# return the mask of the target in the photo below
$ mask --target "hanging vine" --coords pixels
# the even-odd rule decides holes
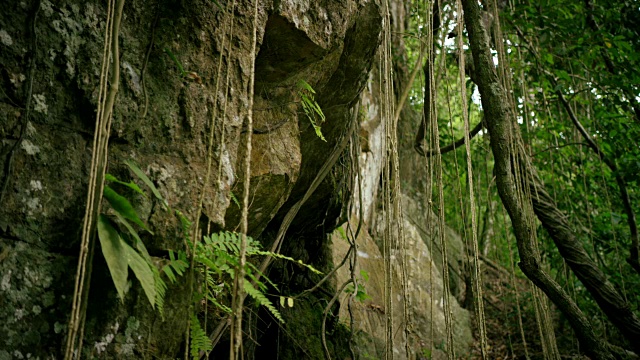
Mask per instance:
[[[69,327],[65,352],[65,360],[72,360],[76,354],[80,359],[82,347],[84,322],[91,274],[91,266],[95,244],[95,235],[96,217],[99,211],[101,202],[108,157],[108,142],[115,97],[119,89],[120,73],[120,60],[118,36],[125,0],[111,0],[108,5],[100,80],[97,115],[93,143],[90,175],[80,248]],[[109,72],[109,60],[111,60],[111,77],[108,87],[107,79]]]

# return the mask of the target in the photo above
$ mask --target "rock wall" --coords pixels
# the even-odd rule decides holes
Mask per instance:
[[[367,334],[356,338],[360,358],[384,358],[387,314],[390,310],[394,321],[394,353],[397,359],[406,359],[405,345],[408,341],[411,349],[410,358],[447,359],[444,299],[448,295],[451,304],[454,346],[457,356],[468,354],[472,339],[470,313],[460,305],[465,291],[464,273],[459,266],[465,262],[463,240],[451,229],[447,227],[445,237],[448,255],[448,266],[450,274],[449,291],[445,290],[442,273],[443,267],[442,251],[437,230],[437,217],[427,206],[423,195],[413,187],[407,186],[403,189],[402,200],[405,251],[399,250],[392,253],[391,258],[393,272],[391,288],[393,305],[391,310],[385,308],[385,270],[382,246],[382,238],[386,224],[381,204],[380,181],[386,158],[386,152],[384,123],[379,117],[379,92],[375,72],[363,95],[363,111],[367,116],[361,126],[361,143],[366,144],[359,155],[360,167],[356,181],[360,181],[361,195],[355,189],[351,201],[355,204],[348,224],[344,224],[331,235],[333,265],[340,264],[350,248],[346,236],[355,230],[359,222],[362,226],[360,234],[356,240],[357,250],[357,265],[353,272],[369,298],[363,301],[351,300],[351,316],[349,310],[350,293],[344,292],[339,296],[340,305],[339,318],[342,323],[349,324],[353,315],[354,332]],[[403,184],[424,184],[423,158],[417,158],[415,162],[406,161],[405,165],[413,168],[401,170]],[[337,271],[336,280],[337,287],[352,277],[348,263]],[[414,120],[416,116],[409,111],[404,111],[410,115],[401,120],[407,122]],[[409,324],[411,335],[407,340],[404,332],[405,324]],[[403,286],[402,271],[406,271],[406,281]],[[404,313],[405,299],[408,306],[406,318]],[[358,218],[362,206],[362,219]]]
[[[250,234],[267,244],[289,208],[300,199],[333,148],[344,135],[363,88],[369,90],[362,103],[369,150],[362,156],[367,170],[363,177],[367,223],[374,224],[377,181],[383,162],[382,133],[374,95],[376,84],[368,80],[380,40],[382,13],[380,0],[263,0],[254,25],[252,1],[238,0],[232,12],[224,10],[232,1],[126,1],[119,39],[121,50],[121,79],[110,136],[108,172],[125,181],[133,180],[124,160],[134,160],[152,180],[170,205],[211,231],[237,229],[240,211],[231,198],[240,194],[247,175],[251,178]],[[0,182],[6,185],[0,199],[0,359],[59,358],[63,349],[72,298],[91,157],[106,13],[104,1],[69,2],[57,0],[26,1],[10,0],[4,3],[0,18]],[[82,358],[175,358],[183,353],[190,301],[189,286],[185,281],[169,287],[163,319],[151,308],[135,280],[123,304],[119,301],[102,255],[96,247]],[[348,173],[334,170],[297,215],[282,250],[324,270],[331,267],[332,255],[325,234],[335,228],[349,194],[339,194]],[[319,304],[327,298],[321,294],[283,313],[289,324],[281,333],[262,323],[263,347],[256,357],[270,358],[276,350],[283,358],[322,358],[318,334]],[[142,238],[154,259],[161,263],[169,251],[184,248],[179,220],[152,197],[131,197],[140,216],[156,235]],[[258,34],[255,78],[254,129],[251,174],[244,174],[242,166],[252,59],[252,29],[255,24]],[[326,142],[319,139],[300,104],[298,80],[310,83],[327,118],[321,126]],[[269,276],[281,282],[283,291],[299,291],[311,283],[299,273],[290,277],[284,268],[275,268]],[[334,354],[346,354],[346,328],[337,322],[330,324],[329,342]],[[205,184],[210,140],[214,142],[211,180]],[[201,192],[205,194],[201,219],[194,219]],[[297,339],[281,335],[286,332],[305,335]]]
[[[14,1],[5,2],[0,17],[0,88],[0,157],[3,181],[7,183],[0,212],[0,338],[0,358],[58,357],[66,335],[88,179],[106,13],[105,2],[91,1],[76,3],[42,0],[33,25],[36,2]],[[231,16],[215,3],[227,6],[230,2],[194,1],[127,1],[119,36],[121,51],[121,79],[110,137],[109,172],[126,181],[131,178],[122,161],[132,159],[147,173],[173,208],[182,210],[192,221],[201,191],[205,191],[202,225],[234,230],[240,213],[230,201],[232,193],[240,194],[244,175],[239,165],[243,155],[243,123],[247,113],[252,56],[253,3],[239,0]],[[254,150],[252,154],[250,232],[258,237],[275,217],[289,208],[312,179],[337,140],[345,133],[349,113],[365,83],[379,40],[381,21],[379,5],[372,0],[346,1],[261,1],[257,22],[259,51],[256,61]],[[85,338],[85,356],[138,358],[144,354],[172,358],[181,352],[189,302],[184,284],[169,289],[164,320],[152,311],[140,291],[134,285],[122,305],[117,299],[104,262],[98,252],[95,258]],[[162,258],[168,249],[182,248],[179,221],[150,198],[135,198],[135,205],[156,236],[143,237],[151,255]],[[319,140],[299,104],[298,79],[311,84],[327,117],[322,129],[326,142]],[[295,225],[299,228],[318,222],[317,211],[327,212],[325,200],[336,188],[330,180],[318,191]],[[208,143],[214,135],[213,177],[205,184]],[[32,74],[27,63],[34,56],[35,64]],[[191,76],[180,75],[178,63]],[[144,58],[150,48],[148,63]]]

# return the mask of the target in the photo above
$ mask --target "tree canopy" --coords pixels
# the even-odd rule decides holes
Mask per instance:
[[[416,110],[425,109],[424,119],[437,114],[443,160],[445,198],[451,199],[445,211],[447,221],[469,239],[474,231],[479,234],[480,252],[509,267],[518,262],[524,275],[543,291],[573,327],[584,351],[594,358],[609,358],[617,345],[638,351],[636,339],[640,336],[639,308],[640,264],[638,260],[638,176],[640,172],[640,115],[639,30],[640,9],[637,2],[629,1],[483,1],[481,5],[473,1],[463,1],[465,25],[464,40],[467,82],[461,85],[457,75],[460,63],[454,39],[458,36],[456,2],[436,1],[431,10],[414,5],[407,42],[409,59],[415,59],[433,36],[431,64],[424,67],[425,81],[413,85],[411,101]],[[470,127],[484,121],[484,129],[470,131],[473,173],[467,172],[464,145],[464,107],[468,108]],[[474,176],[476,214],[481,214],[476,229],[471,229],[469,177]],[[519,250],[515,259],[509,258],[513,238]],[[433,144],[427,131],[427,155],[433,155]],[[465,91],[468,104],[460,103],[460,91]],[[442,26],[428,26],[437,22],[433,16],[442,18]],[[430,87],[436,92],[429,107]],[[606,336],[599,349],[600,336]]]

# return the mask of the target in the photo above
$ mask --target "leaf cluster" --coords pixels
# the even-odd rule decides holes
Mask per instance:
[[[98,236],[103,254],[119,297],[122,302],[130,287],[128,276],[130,268],[133,272],[135,277],[140,283],[151,305],[162,314],[167,287],[144,244],[134,225],[152,235],[154,234],[140,218],[130,201],[108,185],[104,186],[103,196],[107,201],[113,213],[112,218],[105,214],[100,214],[97,223]],[[177,277],[184,274],[188,266],[185,252],[176,253],[169,251],[170,262],[161,269],[172,282],[177,282]],[[133,161],[125,161],[129,168],[136,175],[150,188],[154,196],[168,209],[168,204],[153,183]],[[111,174],[106,174],[104,179],[112,183],[121,185],[145,197],[147,196],[134,181],[128,182],[121,181]]]
[[[298,86],[298,93],[301,98],[303,109],[307,117],[310,121],[317,135],[322,141],[326,141],[321,131],[321,125],[326,119],[325,115],[316,100],[314,96],[316,92],[305,80],[299,80],[297,84]]]

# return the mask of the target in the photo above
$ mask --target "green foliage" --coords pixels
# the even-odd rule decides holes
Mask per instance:
[[[310,121],[317,135],[321,140],[326,141],[321,131],[321,125],[326,119],[324,114],[318,103],[316,101],[314,96],[315,90],[305,80],[299,80],[297,84],[299,89],[298,93],[301,98],[303,109],[307,117]]]
[[[337,228],[339,234],[341,238],[342,239],[346,241],[348,240],[346,233],[343,227],[341,226]]]
[[[148,230],[145,224],[141,221],[133,207],[127,198],[123,197],[110,187],[105,185],[103,193],[104,199],[105,197],[115,212],[119,214],[124,218],[130,220],[144,229]]]
[[[183,236],[183,240],[186,246],[190,241],[190,228],[192,224],[190,220],[180,211],[175,209],[175,213],[178,218],[179,218],[181,225]]]
[[[230,192],[230,197],[231,199],[238,208],[239,209],[241,209],[241,206],[237,198],[233,192],[231,190]]]
[[[257,288],[252,285],[251,282],[246,279],[244,281],[244,289],[247,294],[255,300],[259,304],[263,306],[278,320],[282,323],[284,323],[284,320],[279,312],[272,303],[265,295],[261,289],[261,285]]]
[[[140,282],[152,306],[155,306],[156,291],[153,273],[148,262],[122,238],[106,216],[101,214],[98,220],[97,229],[102,251],[106,261],[120,299],[123,300],[128,288],[128,268],[132,269],[136,277]]]
[[[106,216],[101,214],[99,217],[97,227],[103,255],[106,261],[120,299],[124,299],[124,296],[127,291],[127,286],[128,268],[125,251],[122,244],[124,243],[120,237],[118,231],[111,225],[110,221]]]
[[[177,276],[183,276],[190,265],[187,261],[187,257],[185,251],[180,251],[176,254],[173,250],[169,251],[170,258],[169,262],[162,268],[162,271],[172,283],[177,283]],[[154,279],[156,287],[156,292],[157,294],[155,300],[156,308],[163,317],[164,304],[164,300],[166,293],[167,285],[160,275],[160,273],[154,265],[152,269],[154,272]]]
[[[222,232],[204,237],[203,241],[197,244],[194,254],[194,259],[207,284],[205,294],[201,294],[206,300],[226,313],[230,313],[231,309],[221,303],[220,298],[224,288],[230,289],[230,284],[222,277],[235,278],[235,270],[239,265],[240,260],[239,255],[240,239],[237,233],[230,232]],[[243,286],[247,294],[261,305],[266,307],[278,320],[282,321],[281,315],[268,298],[263,293],[266,289],[266,285],[260,281],[256,282],[256,288],[252,286],[251,282],[256,280],[256,274],[260,274],[263,278],[269,280],[255,266],[247,262],[245,269],[247,276],[243,281]],[[270,253],[260,251],[260,243],[247,236],[247,256]],[[277,289],[274,283],[270,284]]]
[[[205,280],[205,290],[198,295],[198,299],[202,298],[225,313],[231,313],[231,309],[222,303],[222,298],[225,290],[230,290],[231,286],[228,280],[236,277],[235,271],[239,265],[240,237],[237,233],[226,231],[205,236],[197,245],[193,255],[198,270]],[[277,290],[277,286],[251,262],[247,262],[244,269],[246,276],[242,281],[245,292],[260,305],[265,307],[275,318],[282,322],[284,321],[280,313],[266,295],[267,285]],[[311,266],[283,255],[261,250],[261,244],[251,237],[247,237],[246,255],[249,257],[254,256],[269,256],[279,259],[288,260],[306,268],[315,273],[320,274],[320,272]],[[293,299],[286,299],[288,306],[293,307]],[[283,305],[285,300],[283,296],[281,300]],[[259,276],[263,281],[258,280]]]
[[[134,275],[141,285],[151,305],[163,316],[163,311],[167,285],[162,278],[160,272],[153,262],[133,223],[149,233],[153,234],[140,218],[129,200],[109,186],[105,185],[103,195],[113,210],[114,219],[110,219],[107,215],[101,214],[98,219],[97,228],[102,251],[119,297],[122,301],[128,290],[128,269],[132,270]],[[188,267],[188,263],[184,252],[175,253],[170,251],[170,262],[161,269],[172,282],[176,282],[176,275],[183,275]],[[156,198],[168,209],[168,204],[153,183],[140,169],[136,164],[131,161],[125,162],[132,171],[149,187]],[[125,182],[121,181],[111,174],[106,174],[105,179],[110,182],[124,186],[145,197],[144,192],[133,182]],[[184,230],[188,231],[189,222],[178,210],[176,212],[180,217]]]
[[[286,301],[286,305],[291,308],[292,307],[294,306],[294,299],[291,297],[280,296],[280,306],[284,308],[285,307],[285,303]]]
[[[200,351],[207,352],[211,351],[212,347],[211,342],[206,333],[202,328],[200,324],[199,319],[194,315],[192,314],[190,324],[190,354],[192,359],[196,360],[200,358],[199,353]]]
[[[175,283],[177,280],[177,276],[183,276],[187,269],[189,265],[186,257],[186,253],[181,251],[176,255],[175,251],[170,250],[169,252],[170,260],[168,264],[163,267],[163,271],[171,281]]]
[[[547,190],[567,217],[571,229],[606,277],[625,297],[633,309],[640,308],[640,278],[627,263],[631,238],[625,206],[621,200],[618,175],[626,184],[636,218],[639,213],[640,159],[638,109],[640,74],[640,9],[628,0],[596,1],[568,0],[535,2],[514,1],[500,12],[505,48],[507,73],[512,74],[514,110],[524,141],[523,145]],[[519,260],[508,215],[504,213],[496,189],[492,156],[487,133],[484,129],[470,143],[478,234],[483,253],[510,269],[513,262],[517,278],[525,277],[516,264]],[[432,67],[440,69],[436,103],[441,148],[464,136],[460,95],[465,85],[460,83],[455,49],[451,42],[446,42],[437,49],[445,53]],[[442,156],[446,224],[471,240],[471,208],[465,148],[461,147]],[[590,319],[601,318],[601,311],[586,289],[567,268],[566,263],[548,233],[540,226],[537,231],[542,263]],[[413,66],[420,52],[420,38],[425,30],[422,4],[412,4],[410,24],[406,33],[408,65]],[[589,148],[571,120],[559,94],[564,96],[578,119],[608,160],[618,165],[614,172]],[[425,84],[423,80],[414,82],[409,99],[415,110],[422,111]],[[484,116],[476,93],[468,107],[472,127]],[[593,321],[599,334],[613,334],[609,341],[618,334],[610,324]],[[436,203],[439,195],[434,181],[434,193],[425,195]],[[400,141],[414,138],[415,132],[400,134]],[[521,301],[522,309],[532,315],[529,301]],[[442,15],[446,19],[447,9]]]
[[[592,2],[593,8],[586,7],[584,1],[571,0],[559,3],[544,2],[537,5],[520,3],[508,17],[530,39],[536,39],[533,46],[524,47],[521,61],[511,62],[515,71],[522,72],[526,94],[516,87],[516,97],[521,98],[528,97],[529,126],[524,128],[525,139],[532,147],[538,172],[561,209],[565,212],[580,241],[608,278],[619,290],[624,291],[632,309],[640,307],[640,295],[636,290],[640,284],[640,278],[626,262],[631,236],[624,205],[621,200],[617,176],[626,183],[633,211],[637,217],[640,210],[638,199],[640,148],[636,145],[640,134],[636,110],[632,107],[638,100],[640,77],[639,29],[637,21],[640,11],[628,1]],[[569,273],[563,271],[564,261],[546,232],[540,232],[544,253],[553,270],[566,284],[575,283],[576,301],[588,316],[598,316],[600,311],[596,303],[591,300],[586,289]],[[617,164],[617,171],[612,171],[590,148],[577,144],[585,142],[569,118],[567,110],[557,100],[559,91],[569,102],[577,118],[608,160]],[[576,27],[577,18],[585,22]],[[522,43],[521,39],[514,36],[513,41]]]
[[[127,262],[130,268],[132,269],[135,276],[139,281],[148,299],[152,306],[155,306],[156,302],[156,281],[153,270],[155,267],[144,259],[140,254],[125,242],[122,246],[126,249]]]
[[[142,190],[138,187],[138,185],[133,182],[124,182],[119,180],[114,176],[110,174],[106,174],[105,176],[105,180],[125,186],[133,190],[143,196],[146,196]]]
[[[372,298],[367,294],[365,287],[365,283],[369,281],[369,273],[364,270],[360,270],[360,277],[358,278],[358,282],[357,291],[355,297],[360,303]],[[349,294],[353,294],[354,290],[354,284],[349,284],[344,291]]]
[[[167,201],[162,196],[158,190],[153,183],[139,167],[131,160],[126,160],[125,163],[133,172],[139,178],[149,187],[155,197],[166,207],[168,207]],[[141,191],[138,192],[142,193]]]

